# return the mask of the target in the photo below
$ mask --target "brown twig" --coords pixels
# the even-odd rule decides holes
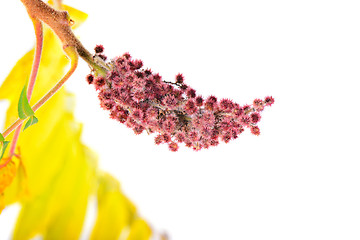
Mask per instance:
[[[82,44],[74,34],[70,26],[70,17],[67,11],[57,10],[53,8],[49,5],[40,0],[21,0],[25,6],[27,10],[30,17],[41,21],[48,25],[56,34],[62,42],[64,48],[69,47],[74,47],[78,55],[82,58],[101,75],[106,75],[108,68],[105,62],[97,61],[95,62],[92,55]]]
[[[32,19],[35,25],[35,30],[39,30],[42,29],[42,22],[48,25],[60,39],[63,45],[64,50],[71,60],[71,67],[68,73],[44,96],[32,107],[34,112],[39,108],[53,95],[57,92],[76,69],[78,62],[78,55],[82,58],[95,70],[98,75],[106,76],[107,71],[109,70],[109,66],[100,58],[94,58],[92,54],[87,50],[84,47],[71,30],[71,20],[67,11],[57,10],[40,0],[21,0],[25,6],[31,19]],[[27,95],[29,98],[33,89],[34,82],[38,68],[35,61],[31,75],[29,87]],[[18,119],[2,134],[5,139],[11,132],[20,127],[24,120],[22,119]],[[15,146],[20,129],[18,129],[15,136],[15,142],[11,145]],[[42,52],[35,51],[35,59],[41,59],[36,55]],[[40,40],[36,42],[40,45]],[[56,2],[61,4],[61,1]],[[15,147],[10,148],[15,150]]]

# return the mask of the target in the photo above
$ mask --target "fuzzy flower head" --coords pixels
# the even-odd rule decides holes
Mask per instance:
[[[261,131],[257,125],[261,118],[261,113],[266,106],[271,106],[275,100],[270,96],[263,99],[255,99],[252,105],[245,105],[241,106],[229,99],[218,99],[214,96],[203,98],[192,88],[186,85],[182,74],[177,74],[173,82],[164,81],[161,76],[150,69],[143,69],[143,62],[139,60],[134,60],[128,52],[107,62],[110,69],[105,77],[90,74],[86,78],[87,82],[94,85],[98,93],[101,107],[110,112],[110,117],[124,124],[133,130],[135,134],[140,134],[145,131],[149,133],[157,133],[155,137],[155,144],[168,144],[170,151],[177,151],[182,143],[195,150],[206,149],[212,146],[217,146],[221,140],[226,143],[236,138],[243,132],[245,128],[249,128],[252,134],[259,135]],[[102,45],[97,45],[95,49],[96,55],[106,59]]]

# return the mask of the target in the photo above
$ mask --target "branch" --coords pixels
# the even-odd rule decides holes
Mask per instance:
[[[21,0],[25,6],[31,18],[36,19],[43,22],[49,26],[56,34],[62,42],[64,48],[69,47],[74,47],[78,55],[86,61],[91,67],[95,69],[98,74],[105,76],[107,71],[108,71],[108,67],[105,62],[100,59],[96,59],[96,62],[93,58],[93,55],[88,51],[76,37],[72,31],[70,25],[71,20],[69,15],[67,11],[56,10],[47,4],[40,0]]]

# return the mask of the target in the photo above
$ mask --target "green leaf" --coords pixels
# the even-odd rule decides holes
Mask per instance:
[[[0,154],[1,152],[0,160],[1,160],[7,147],[10,142],[11,141],[2,141],[4,142],[0,142]]]
[[[5,140],[2,134],[0,132],[0,155],[1,153],[0,160],[1,160],[6,149],[9,143],[9,141],[5,141]]]
[[[22,90],[18,104],[18,114],[21,119],[25,119],[28,117],[34,116],[34,111],[32,110],[27,98],[26,93],[26,86],[24,86],[23,90]]]
[[[25,125],[23,131],[25,131],[25,129],[26,129],[30,126],[35,124],[39,121],[38,120],[35,116],[31,116]]]

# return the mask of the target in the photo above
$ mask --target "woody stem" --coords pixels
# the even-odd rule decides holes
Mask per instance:
[[[86,49],[72,31],[70,25],[70,18],[67,12],[61,10],[57,10],[40,0],[21,0],[25,6],[31,18],[37,19],[45,23],[54,31],[61,41],[64,47],[74,47],[78,55],[90,65],[99,74],[105,76],[109,69],[107,65],[103,60],[99,59],[93,59],[93,55]]]

